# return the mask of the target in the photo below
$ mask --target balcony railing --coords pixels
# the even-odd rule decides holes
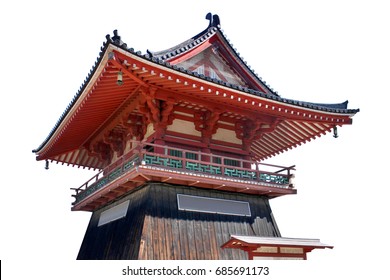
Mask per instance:
[[[142,167],[155,168],[159,170],[174,171],[184,174],[189,174],[205,176],[223,180],[238,180],[243,183],[257,184],[269,187],[280,188],[293,188],[291,180],[293,176],[291,172],[295,166],[286,167],[282,166],[268,164],[236,158],[207,153],[141,142],[138,143],[135,148],[101,171],[78,188],[72,188],[75,192],[74,196],[76,200],[73,204],[76,204],[93,194],[118,178],[135,169]]]

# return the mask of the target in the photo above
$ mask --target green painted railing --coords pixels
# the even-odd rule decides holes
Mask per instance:
[[[148,143],[140,143],[136,148],[100,172],[77,189],[73,189],[76,193],[74,196],[76,200],[73,204],[76,204],[139,165],[148,166],[153,166],[165,169],[171,169],[188,172],[206,174],[211,176],[257,182],[280,188],[284,188],[291,187],[291,170],[294,170],[294,166],[286,167],[261,163],[234,158],[174,148],[166,146],[161,146]],[[275,169],[275,171],[266,171],[260,170],[260,167],[266,167],[269,169]],[[192,158],[185,157],[190,154]]]
[[[146,153],[143,159],[146,165],[151,165],[164,166],[169,168],[184,169],[196,172],[199,172],[216,175],[223,175],[228,177],[255,180],[267,183],[272,183],[280,185],[289,185],[289,176],[269,173],[257,172],[251,170],[247,170],[228,167],[222,165],[202,164],[198,162],[186,159],[186,163],[184,167],[183,162],[185,160],[169,158],[163,156],[151,155]]]
[[[72,190],[76,190],[75,201],[73,204],[75,204],[102,188],[109,183],[113,181],[118,178],[129,170],[132,169],[139,160],[137,156],[135,156],[127,161],[121,166],[116,168],[105,176],[99,178],[99,175],[103,174],[103,172],[100,172],[91,179],[84,184],[80,188]],[[96,181],[89,185],[92,180]]]

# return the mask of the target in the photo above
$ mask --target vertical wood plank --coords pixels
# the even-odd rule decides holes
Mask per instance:
[[[184,259],[192,260],[201,259],[247,259],[247,254],[241,250],[223,249],[219,247],[230,238],[230,234],[256,235],[263,236],[276,236],[280,235],[267,198],[251,195],[241,194],[183,186],[155,183],[151,183],[130,193],[121,199],[93,213],[77,258],[82,259]],[[177,203],[177,193],[198,196],[249,202],[252,216],[248,217],[229,215],[178,210]],[[97,225],[101,212],[122,202],[127,199],[130,203],[126,217],[99,227]]]
[[[169,194],[170,208],[171,229],[172,233],[172,251],[173,253],[172,258],[175,260],[180,260],[182,259],[181,254],[181,244],[179,228],[178,213],[177,199],[177,195],[176,195],[178,191],[176,187],[174,188],[170,188]]]

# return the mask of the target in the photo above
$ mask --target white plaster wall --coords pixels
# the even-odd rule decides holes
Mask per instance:
[[[193,122],[185,121],[186,120],[175,119],[172,124],[173,125],[168,126],[168,130],[172,131],[196,136],[201,137],[201,132],[197,131]]]
[[[219,128],[216,133],[212,136],[212,139],[215,140],[223,141],[236,144],[242,144],[242,140],[238,139],[236,136],[236,135],[235,131]]]

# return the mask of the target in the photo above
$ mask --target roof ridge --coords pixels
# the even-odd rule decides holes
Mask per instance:
[[[148,49],[147,53],[152,56],[157,57],[160,59],[167,59],[184,53],[197,45],[201,43],[209,37],[216,33],[217,30],[220,29],[220,23],[219,16],[208,13],[205,18],[210,21],[208,27],[196,35],[185,41],[167,49],[159,51],[152,51]]]
[[[267,93],[238,85],[226,82],[200,74],[196,72],[188,70],[183,67],[179,67],[176,65],[172,65],[168,62],[163,59],[147,54],[142,55],[140,51],[135,52],[133,48],[127,49],[127,45],[121,41],[119,35],[119,40],[122,45],[117,45],[125,50],[130,52],[140,57],[167,67],[176,71],[187,74],[192,75],[203,80],[215,83],[233,89],[241,91],[257,96],[280,102],[295,105],[300,107],[312,109],[316,109],[324,112],[347,113],[356,113],[360,111],[359,109],[347,109],[348,101],[340,103],[332,103],[327,104],[323,103],[316,103],[285,98],[284,98],[277,94],[273,95],[267,94]],[[221,33],[227,41],[234,51],[234,49],[232,45],[225,35]],[[211,28],[212,30],[217,31],[217,27],[213,26],[209,26],[207,30]],[[114,37],[117,36],[117,32],[118,31],[114,30]],[[222,31],[219,27],[218,30]],[[111,42],[115,44],[115,41]],[[265,81],[260,81],[263,83]]]
[[[209,24],[206,29],[189,39],[185,41],[167,49],[160,51],[152,51],[148,49],[147,52],[150,56],[155,57],[162,60],[168,60],[180,55],[184,54],[203,42],[215,34],[220,35],[219,37],[221,38],[239,60],[243,67],[247,69],[248,74],[254,78],[254,79],[268,90],[269,94],[279,96],[278,92],[276,91],[259,76],[255,71],[240,54],[230,41],[221,27],[220,17],[216,14],[209,13],[204,17],[209,20]]]
[[[280,96],[277,91],[274,90],[267,82],[263,80],[263,78],[258,75],[255,71],[247,62],[237,50],[231,42],[230,40],[223,29],[221,28],[219,28],[220,33],[222,36],[222,37],[230,47],[231,49],[236,55],[255,78],[262,84],[271,92],[275,95],[278,96]]]

